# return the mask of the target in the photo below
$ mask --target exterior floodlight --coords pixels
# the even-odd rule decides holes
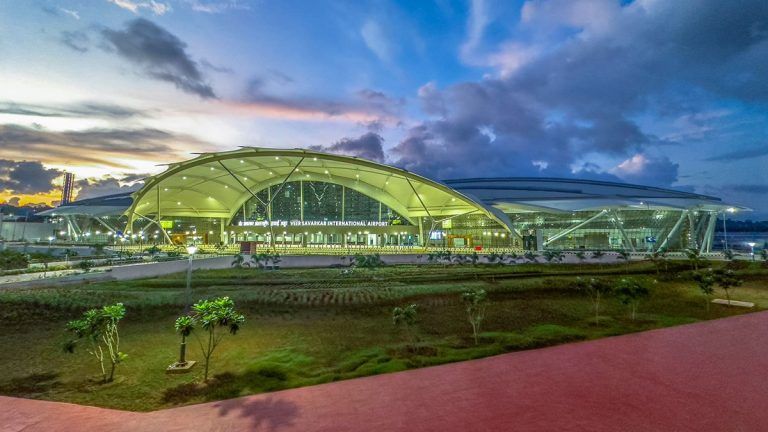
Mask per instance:
[[[186,248],[186,249],[189,255],[192,255],[196,253],[197,251],[197,247],[193,245],[191,245]]]
[[[737,210],[733,207],[730,207],[725,210],[730,213],[735,213],[736,211]]]
[[[753,262],[755,260],[754,247],[757,244],[754,242],[748,242],[747,245],[750,246],[750,254],[752,258]]]

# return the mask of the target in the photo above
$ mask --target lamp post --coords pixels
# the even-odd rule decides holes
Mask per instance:
[[[191,306],[191,287],[192,267],[192,263],[193,257],[197,250],[197,247],[194,245],[190,245],[186,248],[188,253],[188,265],[186,281],[186,300],[185,313],[189,313]]]
[[[188,315],[191,308],[190,300],[191,296],[191,284],[192,262],[194,254],[197,252],[197,248],[193,243],[186,248],[189,256],[186,283],[186,297],[185,316],[178,319],[176,326],[182,337],[180,345],[179,360],[166,368],[166,373],[184,373],[189,371],[197,363],[194,361],[188,361],[186,358],[186,338],[192,330],[192,323],[191,319]]]
[[[166,372],[169,373],[183,373],[187,372],[193,367],[196,362],[194,361],[188,361],[186,358],[186,337],[191,331],[191,322],[189,317],[185,316],[186,324],[181,328],[178,327],[178,320],[177,323],[177,328],[182,335],[182,339],[180,345],[179,360],[167,367]],[[185,315],[188,315],[191,308],[190,302],[191,294],[191,283],[192,263],[193,257],[197,250],[196,246],[193,244],[186,247],[189,257],[186,284],[186,298]]]
[[[750,246],[750,254],[753,262],[754,260],[755,262],[754,246],[757,244],[754,242],[748,242],[747,245]]]

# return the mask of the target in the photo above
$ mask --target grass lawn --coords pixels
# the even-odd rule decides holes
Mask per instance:
[[[660,276],[648,262],[599,267],[595,265],[440,266],[436,265],[387,267],[375,270],[359,270],[344,276],[339,269],[323,269],[267,271],[251,269],[195,271],[193,300],[228,294],[246,316],[246,323],[236,336],[226,336],[211,363],[212,380],[201,385],[202,365],[197,365],[190,374],[166,375],[165,368],[177,358],[179,338],[173,331],[173,321],[184,309],[184,274],[145,280],[93,284],[76,287],[0,291],[0,394],[143,411],[457,361],[575,341],[591,339],[723,317],[768,308],[768,270],[756,264],[738,271],[745,283],[732,291],[732,299],[756,302],[754,310],[712,304],[710,312],[684,263],[673,263]],[[114,383],[98,384],[98,363],[82,350],[72,355],[63,353],[64,325],[87,309],[119,301],[126,305],[127,317],[121,324],[121,348],[129,357],[118,367]],[[629,308],[610,297],[601,305],[600,324],[596,326],[590,298],[576,289],[575,281],[578,274],[614,281],[629,275],[647,284],[653,295],[639,305],[637,320],[629,319]],[[490,300],[479,343],[475,345],[459,293],[472,287],[488,290]],[[409,345],[405,333],[392,324],[392,307],[412,303],[418,304],[418,343]],[[194,336],[188,343],[188,358],[198,360],[202,358]]]

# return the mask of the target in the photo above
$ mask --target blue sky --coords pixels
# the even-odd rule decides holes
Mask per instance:
[[[161,164],[188,158],[192,152],[226,150],[239,146],[310,147],[373,158],[438,178],[477,176],[566,176],[640,183],[717,195],[756,210],[745,217],[768,218],[768,79],[768,26],[768,3],[762,0],[734,3],[711,0],[669,2],[656,0],[405,1],[129,0],[0,1],[0,200],[28,202],[53,201],[63,170],[75,171],[82,197],[128,189],[141,177],[161,171]]]

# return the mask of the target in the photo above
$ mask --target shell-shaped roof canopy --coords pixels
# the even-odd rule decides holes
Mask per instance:
[[[363,159],[300,149],[277,149],[244,147],[238,150],[215,153],[206,153],[186,161],[169,165],[166,171],[146,179],[143,187],[133,194],[133,203],[126,211],[126,215],[156,215],[159,207],[160,217],[175,216],[230,218],[255,193],[268,187],[288,181],[322,181],[342,185],[378,200],[409,220],[416,217],[430,216],[438,219],[480,211],[503,225],[508,225],[508,217],[440,183],[401,169]]]
[[[478,178],[446,180],[445,184],[488,205],[509,213],[515,213],[532,211],[559,212],[587,211],[613,208],[642,209],[695,209],[707,211],[719,211],[730,208],[746,210],[746,208],[727,204],[717,197],[654,187],[592,180],[549,178]]]

